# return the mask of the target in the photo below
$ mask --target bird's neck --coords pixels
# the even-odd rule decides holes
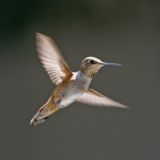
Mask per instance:
[[[78,81],[88,88],[92,80],[92,78],[87,76],[87,75],[80,71],[77,72],[77,76],[76,76]]]

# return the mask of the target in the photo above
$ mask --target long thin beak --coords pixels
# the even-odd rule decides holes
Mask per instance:
[[[106,62],[101,63],[105,66],[113,66],[117,67],[122,66],[122,64],[114,63]]]

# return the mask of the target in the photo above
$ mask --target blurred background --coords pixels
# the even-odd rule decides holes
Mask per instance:
[[[159,61],[160,57],[160,1],[129,0],[77,0],[73,1],[57,0],[26,0],[7,0],[0,3],[0,71],[1,75],[0,82],[0,99],[1,103],[0,122],[1,129],[0,132],[0,159],[7,160],[11,159],[20,160],[46,160],[50,159],[63,160],[107,160],[141,160],[160,159],[160,104],[159,99],[160,65]],[[129,106],[131,110],[117,109],[109,109],[75,103],[69,107],[56,113],[43,124],[34,128],[29,125],[30,119],[37,110],[48,98],[55,87],[43,69],[37,57],[35,46],[35,32],[42,32],[52,37],[56,42],[70,66],[76,72],[82,59],[87,56],[94,56],[107,61],[121,63],[124,65],[120,68],[114,68],[102,69],[95,78],[91,86],[102,93]]]

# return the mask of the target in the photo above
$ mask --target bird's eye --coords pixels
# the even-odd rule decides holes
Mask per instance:
[[[95,61],[94,60],[90,60],[90,64],[95,64]]]

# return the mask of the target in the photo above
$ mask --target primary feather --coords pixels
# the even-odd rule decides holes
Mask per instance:
[[[49,76],[53,83],[54,83],[57,85],[61,83],[65,78],[69,77],[72,73],[72,72],[68,65],[64,59],[60,52],[55,44],[52,39],[45,35],[40,33],[36,33],[36,43],[37,47],[38,55],[42,64]]]
[[[77,100],[79,102],[87,104],[102,106],[111,107],[123,108],[127,108],[128,107],[116,101],[111,99],[92,89],[89,89],[83,93]]]

